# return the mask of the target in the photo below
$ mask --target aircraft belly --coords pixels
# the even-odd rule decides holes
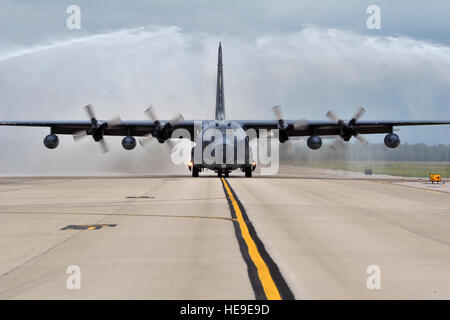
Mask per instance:
[[[216,149],[216,152],[221,151],[221,153],[207,154],[208,153],[203,154],[202,161],[202,167],[212,170],[217,170],[221,169],[234,170],[241,168],[247,167],[252,164],[251,153],[247,151],[247,155],[243,154],[239,156],[237,149],[236,144],[230,141],[229,143],[221,144],[220,148]]]

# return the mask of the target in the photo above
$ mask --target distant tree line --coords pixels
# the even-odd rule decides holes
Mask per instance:
[[[357,143],[346,143],[335,150],[331,148],[329,144],[325,144],[318,150],[310,150],[305,143],[297,143],[296,141],[290,151],[285,144],[280,146],[280,158],[281,162],[313,161],[337,160],[360,161],[400,161],[433,162],[450,162],[450,145],[440,145],[430,146],[422,143],[416,144],[401,144],[397,149],[389,149],[382,143],[371,143],[364,147]]]

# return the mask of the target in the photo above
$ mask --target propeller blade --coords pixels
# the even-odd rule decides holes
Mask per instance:
[[[153,108],[151,104],[149,108],[145,110],[146,115],[153,121],[157,121],[158,119],[158,118],[155,113]]]
[[[151,133],[146,135],[143,138],[139,139],[139,143],[140,143],[142,147],[144,147],[149,143],[152,141],[153,137]]]
[[[282,115],[281,106],[279,105],[277,105],[272,108],[273,112],[274,113],[276,118],[278,119],[276,120],[281,120],[283,118]]]
[[[295,121],[293,125],[294,129],[299,130],[307,129],[309,125],[307,120],[305,119],[298,119],[300,120]]]
[[[293,144],[291,140],[289,140],[284,143],[286,145],[286,149],[288,153],[293,153],[295,149]]]
[[[173,148],[174,149],[176,145],[176,143],[170,139],[168,139],[167,138],[166,143],[167,148],[168,146],[169,152],[172,152]]]
[[[359,108],[353,118],[355,121],[359,120],[359,119],[366,111],[363,107],[359,107]]]
[[[73,139],[76,141],[78,141],[83,138],[87,136],[87,131],[85,130],[80,130],[82,131],[75,132],[73,135]]]
[[[362,134],[357,133],[355,137],[355,138],[359,140],[363,147],[364,147],[370,142],[365,138],[361,135]]]
[[[92,105],[88,104],[90,105],[86,105],[85,108],[86,111],[88,115],[91,120],[96,118],[94,113]]]
[[[172,126],[176,125],[181,122],[184,121],[184,118],[179,112],[175,117],[170,120],[169,122],[171,125]]]
[[[99,140],[100,148],[101,146],[102,153],[105,153],[109,151],[109,149],[106,143],[103,138]]]
[[[335,150],[337,150],[337,149],[342,147],[344,143],[344,141],[341,137],[337,137],[330,145],[331,148]]]
[[[116,117],[114,118],[113,118],[107,121],[108,127],[112,127],[117,126],[121,124],[121,119],[120,117]]]
[[[340,119],[337,115],[335,115],[331,110],[327,112],[326,116],[332,120],[337,123],[338,121],[339,123]]]

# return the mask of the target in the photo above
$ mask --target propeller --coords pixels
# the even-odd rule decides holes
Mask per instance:
[[[351,120],[347,123],[331,111],[326,114],[328,118],[337,123],[339,128],[339,136],[331,145],[332,148],[335,149],[340,146],[341,146],[343,141],[349,141],[353,136],[364,146],[368,145],[368,140],[365,138],[356,130],[355,125],[356,123],[366,111],[363,107],[359,107],[357,111]]]
[[[107,121],[103,121],[99,122],[96,118],[92,105],[86,105],[85,110],[89,117],[91,122],[91,128],[84,130],[79,131],[74,133],[73,137],[76,142],[88,135],[92,135],[95,142],[99,142],[102,152],[106,153],[109,149],[106,143],[103,138],[105,129],[120,125],[122,120],[118,117],[113,118]]]
[[[164,124],[162,124],[156,114],[151,104],[150,107],[144,111],[149,119],[153,121],[155,125],[155,129],[152,135],[151,132],[139,140],[140,143],[143,147],[149,143],[154,137],[161,143],[167,142],[167,146],[172,150],[175,146],[174,142],[170,140],[173,131],[173,127],[175,126],[184,120],[183,116],[179,113],[174,116],[171,120]]]
[[[292,152],[294,150],[294,146],[289,138],[288,132],[289,126],[283,118],[282,109],[280,105],[277,105],[272,108],[274,114],[278,121],[277,129],[279,130],[279,141],[282,143],[286,143],[287,148],[288,152]],[[294,129],[299,130],[300,130],[308,128],[308,121],[304,119],[301,119],[294,121],[293,125],[292,125]]]

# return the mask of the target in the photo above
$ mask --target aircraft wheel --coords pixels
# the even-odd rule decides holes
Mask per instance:
[[[222,177],[222,170],[218,170],[218,177]]]
[[[252,168],[250,167],[246,168],[245,169],[245,177],[252,177]]]
[[[229,177],[229,170],[225,170],[225,174],[224,172],[225,176],[225,177]]]
[[[199,168],[195,167],[193,167],[192,170],[192,177],[198,177],[199,175]]]

